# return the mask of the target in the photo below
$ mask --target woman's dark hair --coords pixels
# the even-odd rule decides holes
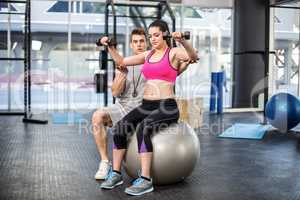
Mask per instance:
[[[158,19],[154,21],[149,25],[148,30],[152,27],[158,27],[160,30],[161,32],[162,30],[163,34],[170,35],[170,30],[169,32],[168,24],[164,21],[160,19]],[[168,46],[171,47],[171,39],[168,37],[166,40]]]

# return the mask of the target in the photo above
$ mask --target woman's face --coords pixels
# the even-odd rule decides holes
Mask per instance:
[[[159,27],[150,27],[148,32],[149,36],[149,39],[152,46],[152,48],[157,49],[163,48],[166,44],[167,45],[166,41],[163,38],[163,34],[161,30],[160,31]]]

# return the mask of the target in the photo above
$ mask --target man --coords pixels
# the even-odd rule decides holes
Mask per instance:
[[[99,168],[95,175],[95,179],[100,180],[105,178],[110,168],[110,162],[108,157],[107,146],[107,136],[106,127],[111,127],[117,122],[121,119],[130,111],[137,106],[141,104],[143,95],[143,86],[145,81],[140,71],[142,66],[135,66],[122,71],[118,69],[116,71],[116,75],[113,81],[112,88],[111,86],[113,96],[116,97],[116,104],[96,110],[93,114],[92,120],[93,128],[93,133],[94,137],[99,153],[101,157],[101,161],[99,164]],[[146,38],[145,31],[140,28],[135,28],[131,33],[130,41],[130,45],[135,55],[142,53],[146,50]]]

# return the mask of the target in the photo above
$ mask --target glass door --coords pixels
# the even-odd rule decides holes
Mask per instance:
[[[270,74],[271,80],[269,81],[269,85],[270,95],[281,92],[287,92],[299,97],[299,58],[300,49],[299,34],[299,18],[300,6],[299,2],[293,2],[293,3],[274,5],[271,8],[271,20],[273,20],[273,24],[271,28],[270,35],[271,40],[270,42],[271,46],[270,50],[275,52],[270,63]]]

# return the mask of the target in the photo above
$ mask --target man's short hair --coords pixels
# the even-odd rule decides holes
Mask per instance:
[[[146,34],[143,28],[136,28],[132,30],[130,37],[130,41],[132,41],[132,36],[135,35],[144,35],[146,39]]]

